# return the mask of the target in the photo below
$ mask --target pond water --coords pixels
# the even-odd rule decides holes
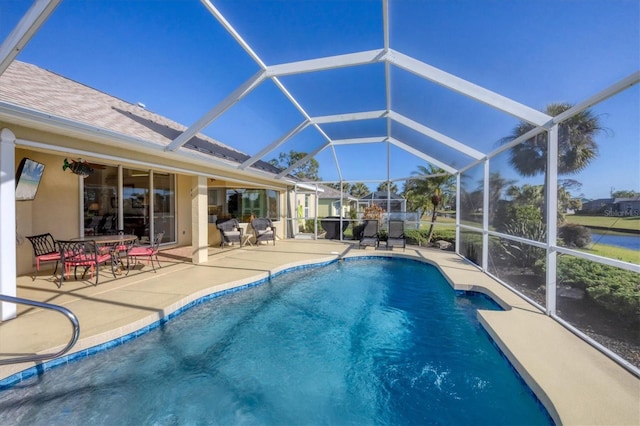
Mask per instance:
[[[601,233],[592,232],[592,242],[595,244],[600,244],[613,246],[636,250],[640,250],[640,235],[603,234]]]

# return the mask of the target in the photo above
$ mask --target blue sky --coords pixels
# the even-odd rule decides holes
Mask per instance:
[[[551,102],[579,102],[640,69],[640,3],[635,0],[390,0],[391,48],[539,110]],[[189,126],[259,69],[199,1],[110,1],[64,0],[18,58],[134,103],[143,102],[147,108]],[[213,2],[267,65],[383,47],[381,2],[376,0],[344,1],[225,0]],[[485,153],[494,150],[499,139],[509,133],[519,120],[393,67],[391,71],[392,109]],[[599,136],[600,156],[583,172],[573,177],[584,184],[580,192],[590,198],[607,197],[611,188],[640,190],[640,89],[635,87],[593,108],[608,131]],[[281,80],[311,116],[318,115],[385,109],[384,66],[376,65],[286,77]],[[298,124],[303,118],[274,84],[267,81],[205,130],[206,134],[252,155]],[[365,180],[386,179],[386,145],[335,148],[345,179]],[[420,138],[402,126],[393,126],[396,137],[409,138],[449,164],[462,165],[470,159],[432,141]],[[387,130],[384,120],[329,126],[327,131],[332,137],[375,136]],[[30,5],[30,0],[1,0],[0,5],[0,39],[4,39]],[[393,147],[391,151],[391,178],[407,177],[424,162]],[[310,128],[282,148],[309,152],[324,140]],[[329,181],[338,178],[330,149],[317,156],[321,164],[320,175]],[[494,165],[505,175],[526,182],[506,166]]]

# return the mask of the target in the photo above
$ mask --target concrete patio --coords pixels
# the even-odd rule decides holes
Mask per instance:
[[[640,380],[537,309],[451,252],[409,246],[406,251],[367,248],[362,250],[348,242],[321,240],[284,240],[273,246],[210,248],[208,262],[198,265],[190,263],[190,247],[164,250],[161,256],[162,268],[153,273],[149,266],[145,265],[115,279],[106,269],[101,272],[99,286],[93,286],[87,281],[67,281],[58,289],[50,271],[42,271],[34,282],[29,276],[18,277],[18,297],[65,306],[77,315],[81,326],[80,339],[70,353],[75,353],[131,333],[162,318],[189,303],[211,293],[260,280],[280,271],[303,264],[324,262],[352,256],[403,256],[422,259],[438,266],[456,289],[478,291],[489,295],[503,307],[505,311],[479,311],[480,321],[541,401],[558,424],[640,424]],[[16,319],[0,324],[0,359],[35,353],[51,353],[64,346],[70,337],[69,322],[57,313],[20,305]],[[0,367],[0,380],[32,366],[34,362]]]

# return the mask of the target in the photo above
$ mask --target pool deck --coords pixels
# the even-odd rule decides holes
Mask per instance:
[[[100,285],[94,286],[87,281],[67,281],[58,289],[49,271],[42,271],[34,282],[29,276],[18,277],[18,297],[65,306],[78,316],[81,327],[80,338],[70,353],[75,353],[129,334],[155,322],[191,302],[212,293],[263,279],[282,270],[310,263],[320,263],[353,256],[399,256],[422,259],[437,266],[457,289],[479,291],[489,295],[507,310],[479,312],[480,321],[547,409],[557,424],[576,425],[640,425],[640,379],[617,364],[530,304],[453,253],[432,249],[409,247],[405,251],[368,248],[361,249],[348,242],[321,240],[284,240],[274,246],[210,248],[208,262],[198,265],[190,264],[190,248],[166,250],[161,258],[163,267],[154,274],[148,265],[116,279],[105,269],[100,275]],[[0,359],[34,353],[54,353],[65,345],[71,336],[69,322],[60,314],[19,304],[17,318],[0,324]],[[31,363],[0,366],[0,380],[36,365]]]

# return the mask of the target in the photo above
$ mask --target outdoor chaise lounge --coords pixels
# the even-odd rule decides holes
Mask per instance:
[[[361,238],[359,242],[359,247],[368,246],[366,245],[374,246],[376,249],[379,245],[378,220],[365,220],[364,227]]]
[[[220,246],[222,247],[226,244],[238,243],[240,246],[242,242],[243,231],[239,224],[238,220],[234,218],[229,219],[219,219],[216,223],[216,228],[220,231],[221,237],[221,241]]]
[[[272,223],[271,219],[265,218],[252,219],[251,223],[253,230],[255,238],[256,244],[257,245],[262,241],[272,241],[275,246],[275,240],[276,230]]]
[[[386,245],[387,249],[395,247],[402,247],[404,252],[406,245],[406,240],[404,230],[404,220],[390,220]]]

